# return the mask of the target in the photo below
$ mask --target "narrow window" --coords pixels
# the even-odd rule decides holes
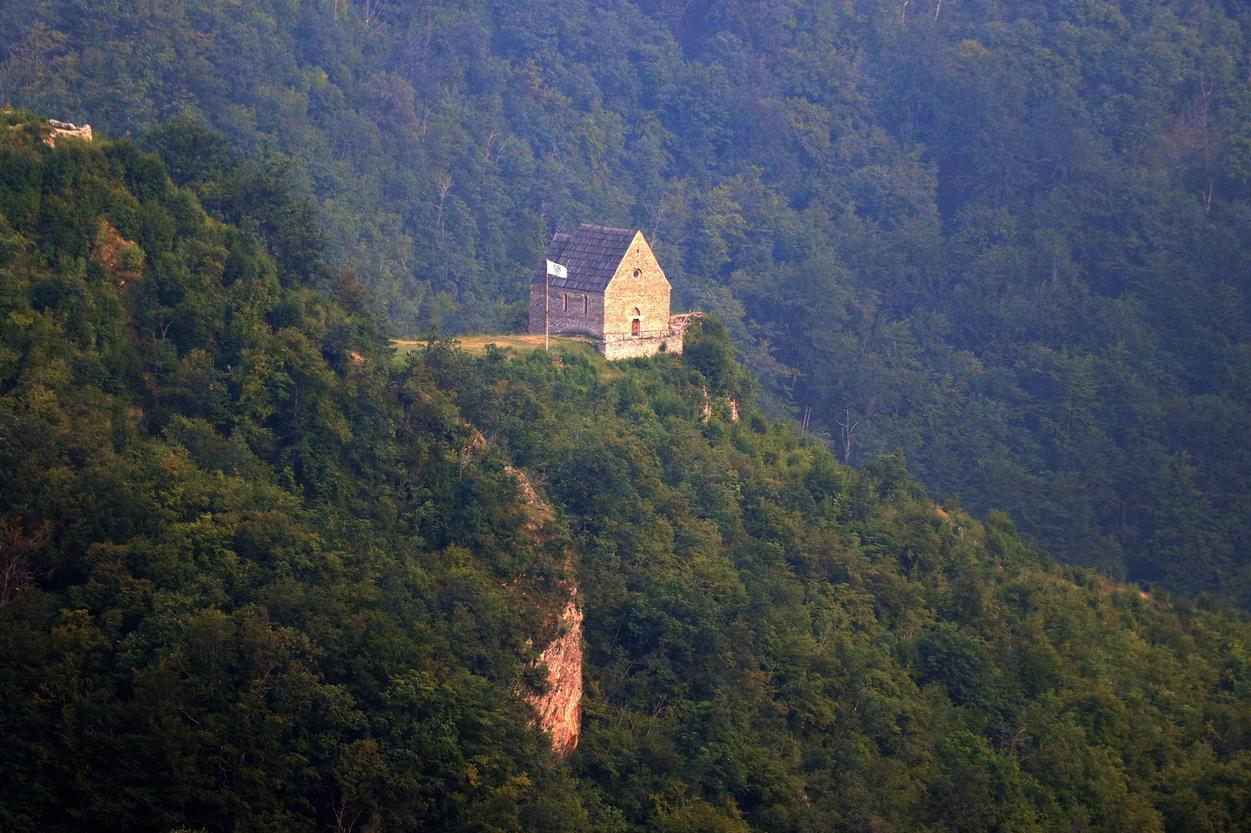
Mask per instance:
[[[568,293],[562,293],[561,298],[562,312],[568,312]]]
[[[631,323],[631,336],[637,336],[641,334],[641,314],[639,308],[634,308],[632,313],[633,317]]]
[[[582,303],[582,315],[585,316],[588,314],[588,296],[584,295],[581,297]]]

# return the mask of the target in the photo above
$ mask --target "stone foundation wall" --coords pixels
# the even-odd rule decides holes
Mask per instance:
[[[663,352],[681,356],[683,351],[684,333],[673,329],[657,332],[646,332],[637,337],[626,334],[606,334],[598,346],[607,360],[649,357]]]

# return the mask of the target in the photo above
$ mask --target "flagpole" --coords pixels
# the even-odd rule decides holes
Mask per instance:
[[[563,279],[568,277],[567,268],[548,259],[545,263],[545,339],[544,344],[545,350],[549,350],[550,332],[550,303],[551,299],[550,288],[550,277],[554,275]],[[565,297],[565,312],[567,312],[567,297]]]

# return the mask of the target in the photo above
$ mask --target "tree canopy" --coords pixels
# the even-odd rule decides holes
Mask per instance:
[[[552,228],[588,221],[638,225],[649,234],[682,302],[721,315],[773,412],[801,416],[852,464],[899,450],[930,492],[982,515],[997,507],[1064,560],[1184,592],[1217,592],[1251,605],[1250,311],[1245,282],[1251,271],[1251,105],[1246,4],[1216,0],[1175,4],[1093,0],[1024,4],[989,0],[817,3],[783,0],[396,3],[385,0],[137,4],[42,0],[0,10],[0,99],[97,126],[113,136],[148,134],[178,183],[192,186],[209,208],[218,196],[198,190],[223,159],[211,127],[268,176],[234,184],[238,208],[280,181],[296,186],[289,210],[316,215],[330,261],[358,272],[393,334],[515,330],[525,314],[526,277]],[[285,241],[288,253],[308,251],[307,241]]]
[[[854,469],[758,409],[749,372],[732,359],[726,329],[711,319],[690,334],[690,353],[611,365],[580,353],[468,353],[439,338],[402,360],[389,349],[354,277],[322,259],[311,212],[271,169],[223,160],[192,191],[172,183],[158,157],[127,141],[43,145],[39,118],[7,112],[0,127],[0,693],[0,825],[5,831],[399,829],[456,831],[1235,830],[1251,812],[1251,667],[1247,624],[1210,603],[1143,593],[1085,569],[1057,566],[997,512],[979,522],[958,506],[932,504],[896,454]],[[585,717],[580,748],[562,763],[536,728],[524,699],[571,579],[585,612]],[[524,470],[553,509],[537,530],[515,470]],[[206,214],[208,194],[235,223]]]

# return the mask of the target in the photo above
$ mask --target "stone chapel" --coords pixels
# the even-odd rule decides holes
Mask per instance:
[[[684,334],[690,315],[670,315],[670,285],[641,230],[582,224],[574,232],[556,232],[545,252],[545,259],[532,274],[529,313],[529,332],[587,336],[595,340],[600,350],[608,360],[649,356],[659,352],[682,353]]]

